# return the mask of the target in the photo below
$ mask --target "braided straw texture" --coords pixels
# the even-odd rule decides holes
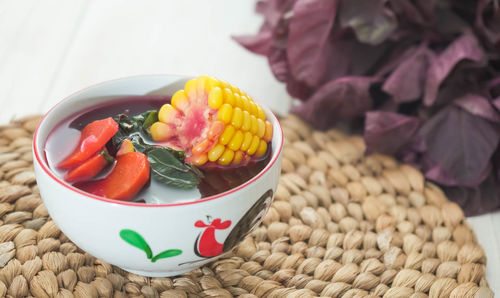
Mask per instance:
[[[149,278],[131,274],[93,257],[76,247],[58,228],[49,216],[40,198],[33,171],[31,150],[32,134],[40,117],[27,117],[0,128],[0,297],[233,297],[413,297],[494,297],[485,280],[485,254],[466,222],[462,211],[455,203],[449,202],[438,186],[426,181],[421,173],[408,165],[401,165],[391,157],[377,154],[365,157],[362,137],[346,135],[336,129],[325,132],[315,131],[295,117],[290,116],[282,120],[286,140],[283,155],[282,175],[275,200],[262,224],[228,255],[204,267],[175,278]]]

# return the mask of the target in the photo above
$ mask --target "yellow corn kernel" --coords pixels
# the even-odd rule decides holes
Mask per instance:
[[[175,109],[180,110],[185,110],[189,103],[188,99],[184,90],[179,90],[172,96],[171,100],[171,104]]]
[[[251,119],[250,115],[248,111],[244,110],[243,113],[243,120],[241,128],[243,131],[247,131],[250,130],[251,126]]]
[[[196,83],[197,93],[200,94],[204,93],[205,89],[205,87],[208,76],[203,75],[196,77]]]
[[[208,161],[208,155],[206,154],[199,154],[201,155],[196,155],[194,156],[190,159],[191,163],[197,166],[200,166],[204,164]]]
[[[220,88],[221,86],[220,82],[215,78],[213,77],[206,77],[205,84],[205,91],[206,93],[210,93],[210,92],[213,88],[218,87]]]
[[[159,121],[160,121],[164,123],[171,123],[172,121],[176,116],[178,112],[172,105],[168,104],[164,104],[160,109],[158,115]]]
[[[260,139],[257,136],[253,136],[252,141],[249,148],[245,151],[250,155],[253,155],[256,151],[258,148],[260,143]]]
[[[225,146],[221,144],[216,144],[208,153],[208,160],[212,161],[213,162],[217,160],[223,153],[225,149]]]
[[[229,148],[234,151],[238,150],[241,146],[244,138],[243,132],[240,130],[238,130],[234,135],[228,145],[228,149]]]
[[[231,150],[227,148],[225,150],[218,160],[218,163],[221,165],[228,165],[233,159],[234,155],[234,151]]]
[[[164,123],[159,121],[152,124],[149,129],[152,137],[154,141],[163,141],[168,139],[174,135],[175,133],[174,129],[167,124]]]
[[[262,119],[258,118],[257,119],[257,125],[258,129],[256,134],[259,138],[263,138],[263,137],[265,133],[266,127],[265,123]]]
[[[273,125],[268,121],[266,121],[265,124],[265,133],[263,137],[263,138],[266,142],[270,142],[272,140],[273,132]]]
[[[197,94],[197,84],[198,84],[196,79],[192,79],[185,83],[185,85],[184,90],[188,98],[192,98],[190,99],[196,98]]]
[[[227,82],[223,80],[219,80],[221,85],[223,89],[227,88],[231,89],[231,85]]]
[[[231,124],[237,129],[238,129],[241,127],[243,120],[243,113],[241,109],[237,107],[233,109],[233,113],[232,120]]]
[[[230,85],[231,87],[231,91],[232,89],[233,93],[237,93],[241,95],[241,92],[239,88],[235,86],[231,85]]]
[[[258,108],[257,115],[256,115],[259,119],[264,120],[265,120],[266,117],[265,112],[258,104],[257,106],[257,110]]]
[[[223,145],[227,145],[230,141],[235,133],[236,130],[235,129],[233,126],[229,125],[224,129],[224,131],[219,138],[219,143]]]
[[[222,121],[223,123],[227,124],[231,121],[232,117],[232,110],[233,110],[232,106],[226,103],[219,108],[218,115],[218,120]]]
[[[243,151],[239,150],[237,152],[236,150],[233,158],[233,164],[237,165],[240,164],[243,158],[245,153]]]
[[[236,93],[233,93],[234,102],[234,106],[237,107],[241,108],[240,109],[244,110],[244,105],[240,95]]]
[[[260,140],[259,145],[255,153],[256,158],[257,157],[260,157],[264,155],[267,151],[267,142],[263,141],[265,140]]]
[[[225,88],[223,89],[224,103],[225,103],[231,104],[229,105],[234,106],[235,104],[235,99],[234,95],[230,89],[229,88]]]
[[[208,150],[211,143],[209,140],[205,139],[193,147],[191,151],[194,155],[199,155],[207,151]]]
[[[119,149],[116,154],[116,156],[119,156],[128,153],[134,152],[134,147],[131,141],[127,139],[124,139]]]
[[[207,138],[211,140],[213,140],[220,136],[224,130],[225,126],[225,125],[223,122],[219,121],[214,121],[211,125],[211,126],[207,133]]]
[[[215,87],[210,91],[208,99],[208,104],[211,109],[217,109],[223,104],[223,100],[222,91],[219,87]]]
[[[250,147],[253,137],[253,135],[249,132],[245,132],[244,135],[243,141],[240,148],[241,150],[245,151]]]
[[[250,105],[250,110],[251,114],[255,115],[258,119],[258,105],[254,102],[250,100],[249,99]]]
[[[251,115],[251,105],[249,99],[245,96],[241,96],[241,100],[242,100],[244,106],[244,110],[248,111]]]
[[[250,132],[254,135],[257,135],[258,131],[258,127],[257,118],[253,115],[250,116],[251,122]]]

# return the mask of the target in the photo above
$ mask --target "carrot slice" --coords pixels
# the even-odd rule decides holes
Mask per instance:
[[[63,161],[58,164],[58,167],[65,169],[77,166],[88,159],[101,149],[113,136],[118,130],[118,125],[113,118],[110,117],[105,119],[95,121],[89,124],[82,130],[80,139],[78,144],[74,151],[67,157]]]
[[[89,182],[83,189],[97,195],[103,196],[107,198],[125,201],[131,200],[142,188],[148,181],[150,176],[150,167],[146,156],[139,152],[129,152],[116,157],[116,164],[113,170],[106,178],[96,181]]]
[[[64,179],[68,182],[76,182],[88,180],[92,178],[98,174],[107,164],[113,161],[113,157],[110,156],[105,149],[103,149],[90,158],[80,165],[73,169],[69,171],[66,175]]]

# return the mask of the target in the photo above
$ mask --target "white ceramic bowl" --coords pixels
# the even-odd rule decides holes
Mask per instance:
[[[270,206],[277,186],[281,168],[281,154],[283,143],[283,133],[275,116],[265,107],[266,116],[273,124],[274,132],[272,143],[273,150],[271,160],[260,173],[244,184],[226,192],[199,200],[168,204],[150,205],[139,203],[116,201],[86,193],[64,182],[49,166],[45,157],[44,148],[48,135],[61,121],[77,112],[99,104],[111,98],[127,95],[143,95],[161,88],[162,92],[169,95],[182,88],[189,77],[162,75],[148,75],[120,79],[106,82],[87,88],[68,97],[51,109],[44,117],[34,135],[33,151],[36,177],[42,198],[51,217],[64,233],[79,247],[96,257],[134,273],[149,276],[172,276],[192,270],[215,259],[232,248],[258,225]]]

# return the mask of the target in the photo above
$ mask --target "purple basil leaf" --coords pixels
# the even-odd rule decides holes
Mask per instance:
[[[349,119],[362,115],[372,108],[372,99],[370,93],[370,88],[375,79],[370,77],[344,77],[333,81],[324,85],[320,88],[304,103],[299,106],[294,108],[293,112],[297,114],[317,127],[321,129],[325,129],[331,126],[340,120]]]
[[[268,61],[270,65],[271,69],[272,72],[278,81],[282,82],[286,82],[288,75],[288,64],[286,60],[286,53],[283,51],[277,48],[271,47],[268,56]]]
[[[287,59],[286,54],[286,35],[282,32],[286,31],[287,24],[286,20],[282,20],[273,31],[273,36],[267,57],[270,65],[271,70],[278,81],[286,82],[289,75],[289,68]]]
[[[401,156],[401,160],[405,163],[407,163],[411,164],[420,170],[421,166],[418,162],[420,157],[423,152],[425,152],[426,148],[424,139],[419,135],[417,134],[413,140],[407,144],[397,156]]]
[[[443,187],[447,197],[459,204],[463,209],[467,216],[472,216],[488,212],[492,212],[500,208],[500,181],[492,173],[487,179],[478,186],[474,187]]]
[[[329,66],[329,70],[326,76],[328,81],[347,76],[365,76],[370,75],[371,70],[386,53],[388,46],[389,45],[383,44],[376,46],[361,43],[355,39],[342,39],[338,37],[332,40],[332,52]],[[351,58],[356,56],[356,59]]]
[[[500,111],[500,97],[497,98],[492,101],[493,104],[497,109],[498,110]]]
[[[467,94],[481,94],[484,92],[478,84],[480,80],[476,75],[473,70],[469,70],[465,68],[463,62],[458,66],[457,66],[441,85],[436,99],[433,106],[440,107],[452,103],[453,101],[466,95]]]
[[[421,121],[417,118],[391,112],[377,111],[372,111],[367,113],[366,113],[364,137],[367,148],[366,153],[380,152],[387,154],[396,154],[401,152],[405,146],[414,141],[416,133],[419,129]]]
[[[476,38],[470,34],[465,34],[449,45],[433,62],[430,66],[428,71],[425,89],[424,104],[428,106],[433,105],[437,97],[441,83],[443,82],[453,69],[459,62],[465,59],[471,60],[477,62],[481,62],[485,59],[485,55]]]
[[[346,40],[337,38],[332,41],[332,45],[331,62],[329,69],[329,73],[327,73],[328,81],[332,80],[348,75],[350,71],[352,59],[352,52],[353,42],[350,40]]]
[[[387,54],[387,51],[392,47],[387,43],[376,45],[365,44],[353,39],[351,49],[352,53],[351,56],[356,58],[349,59],[350,65],[350,75],[363,76],[371,75],[375,72],[373,69],[376,64]],[[338,57],[338,61],[342,59],[342,57]]]
[[[342,0],[341,2],[339,14],[340,20],[340,25],[343,27],[349,27],[353,29],[357,38],[361,42],[376,45],[385,41],[397,28],[397,19],[393,12],[385,7],[384,5],[386,1],[382,0],[372,0],[368,1],[364,0]]]
[[[338,0],[297,0],[294,5],[292,10],[293,14],[290,18],[287,47],[287,54],[290,71],[296,80],[305,82],[311,87],[316,87],[325,81],[325,76],[330,65],[331,46],[329,38],[335,19],[338,2]]]
[[[389,1],[391,5],[391,6],[396,14],[401,14],[405,16],[408,20],[416,24],[421,25],[425,25],[425,21],[421,13],[417,7],[410,1],[391,0]]]
[[[499,97],[500,99],[500,73],[499,76],[489,81],[487,85],[487,91],[491,98],[495,98]]]
[[[312,89],[304,83],[296,80],[292,77],[294,76],[289,75],[286,82],[286,88],[288,93],[293,97],[298,99],[305,100],[310,97],[313,91],[313,89]]]
[[[463,32],[470,27],[468,23],[457,14],[448,8],[444,9],[438,9],[437,13],[438,17],[436,19],[436,29],[442,34],[446,34],[450,35],[455,34],[459,34]]]
[[[389,76],[386,80],[382,88],[388,94],[392,95],[394,101],[398,103],[413,101],[419,99],[423,93],[425,80],[430,58],[429,50],[425,47],[421,47],[411,56],[400,64]]]
[[[444,2],[441,0],[416,0],[416,5],[429,22],[435,19],[436,17],[435,12],[436,14],[436,6],[440,1]]]
[[[261,1],[257,2],[256,9],[257,13],[263,15],[264,21],[263,28],[268,29],[274,29],[279,23],[283,17],[285,13],[287,13],[292,7],[296,0],[269,0],[265,1]]]
[[[472,187],[476,186],[480,184],[490,175],[492,168],[490,164],[486,167],[482,173],[474,180],[470,181],[466,183],[461,183],[456,180],[441,167],[438,163],[434,163],[425,173],[425,177],[436,182],[440,183],[441,185],[452,186],[458,186],[460,185],[465,186]]]
[[[493,8],[495,0],[478,0],[477,3],[476,15],[475,26],[484,37],[495,47],[500,48],[500,14],[497,7],[495,12],[495,8]],[[488,12],[489,16],[484,17]]]
[[[458,183],[455,179],[448,174],[440,165],[434,162],[427,170],[425,173],[425,177],[428,179],[432,180],[439,183],[443,185],[452,186],[456,186]]]
[[[428,159],[433,161],[438,164],[442,171],[461,185],[473,185],[481,182],[481,179],[490,164],[490,159],[497,147],[500,139],[500,133],[498,126],[480,117],[472,115],[466,111],[456,106],[451,105],[444,108],[424,123],[420,131],[425,140],[427,148],[426,154]],[[439,182],[439,177],[432,178]],[[433,167],[428,167],[427,170],[431,169]]]
[[[500,115],[493,107],[487,98],[474,94],[467,94],[455,100],[453,103],[458,106],[472,114],[493,122],[500,123]]]
[[[420,48],[416,46],[409,47],[406,45],[395,46],[395,47],[389,55],[382,60],[383,63],[377,71],[376,70],[375,76],[382,77],[387,75],[395,69],[401,64],[408,59],[414,55]]]
[[[272,31],[265,30],[267,31],[262,31],[255,35],[251,35],[233,36],[232,38],[236,41],[241,45],[251,52],[261,55],[268,55],[272,36]]]

